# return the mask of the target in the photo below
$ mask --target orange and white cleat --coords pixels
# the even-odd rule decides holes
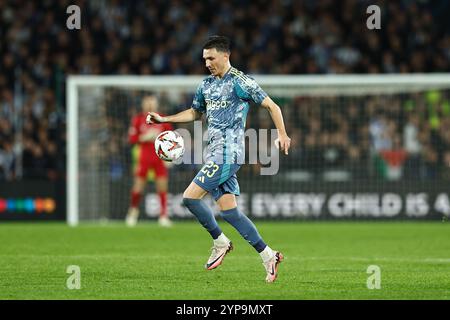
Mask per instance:
[[[228,242],[228,243],[222,246],[216,245],[213,246],[211,255],[208,260],[205,266],[206,270],[211,270],[216,268],[220,265],[221,265],[224,258],[227,254],[229,252],[233,249],[233,246],[231,241]]]
[[[267,274],[266,278],[266,282],[271,283],[275,281],[277,277],[279,264],[283,261],[283,256],[281,252],[279,252],[275,251],[275,253],[272,258],[271,258],[265,262],[263,262],[263,264],[266,270]]]

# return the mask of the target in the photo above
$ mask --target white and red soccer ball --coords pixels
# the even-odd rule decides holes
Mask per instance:
[[[185,149],[184,145],[184,141],[182,137],[178,132],[174,131],[164,131],[159,134],[155,140],[155,151],[159,158],[165,161],[171,162],[179,159],[183,156]]]

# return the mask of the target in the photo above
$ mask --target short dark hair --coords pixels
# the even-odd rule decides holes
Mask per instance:
[[[203,46],[203,49],[210,49],[214,48],[218,51],[223,52],[230,52],[230,41],[228,37],[215,35],[214,36],[210,36]]]

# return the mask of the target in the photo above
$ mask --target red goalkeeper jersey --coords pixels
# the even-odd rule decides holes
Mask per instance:
[[[148,133],[150,130],[154,130],[154,139],[161,132],[169,130],[173,130],[172,125],[168,123],[154,124],[147,125],[145,121],[147,113],[141,113],[133,117],[131,125],[129,129],[129,142],[132,144],[139,144],[141,148],[140,152],[139,161],[141,163],[149,160],[150,159],[158,158],[155,152],[154,144],[154,140],[143,142],[139,142],[139,137],[144,134]]]

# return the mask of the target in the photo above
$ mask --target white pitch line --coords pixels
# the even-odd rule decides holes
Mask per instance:
[[[393,262],[402,262],[425,263],[450,263],[450,258],[414,258],[410,259],[406,258],[380,257],[348,257],[326,256],[321,256],[317,257],[313,256],[287,255],[286,258],[291,261],[326,260],[361,261],[374,262],[380,261]],[[116,258],[123,256],[120,254],[86,254],[64,255],[54,254],[56,255],[16,254],[10,253],[12,254],[0,254],[0,256],[18,258],[39,258],[43,259],[48,258],[79,258],[83,259],[85,258],[89,259]],[[131,255],[124,257],[125,259],[167,258],[167,255],[159,255],[143,254],[141,255]],[[257,256],[253,257],[249,256],[231,256],[229,256],[240,260],[258,260]],[[190,258],[200,259],[206,256],[189,255]]]
[[[379,261],[404,262],[425,263],[450,263],[450,258],[419,258],[413,259],[403,258],[381,257],[302,257],[304,258],[298,257],[298,259],[302,260],[340,260],[363,261]]]

